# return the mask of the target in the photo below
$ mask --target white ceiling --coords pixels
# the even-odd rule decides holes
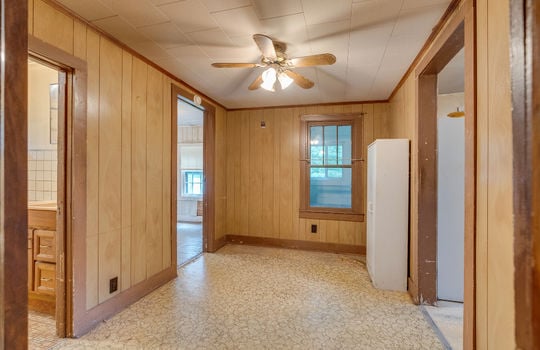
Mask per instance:
[[[175,0],[56,0],[65,6],[186,82],[229,108],[253,107],[387,99],[409,66],[449,4],[449,0]],[[248,91],[247,87],[263,69],[222,69],[211,67],[211,62],[259,62],[260,54],[251,37],[256,33],[266,34],[287,44],[289,58],[327,52],[336,55],[337,61],[334,65],[314,68],[296,68],[298,72],[315,82],[315,86],[307,91],[294,85],[284,91],[269,92],[265,90]]]

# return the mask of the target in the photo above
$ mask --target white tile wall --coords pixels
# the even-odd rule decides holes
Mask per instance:
[[[28,201],[51,200],[57,200],[57,150],[29,150],[28,159]]]

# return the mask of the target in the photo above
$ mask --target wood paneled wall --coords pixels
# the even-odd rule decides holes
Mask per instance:
[[[29,0],[29,34],[87,62],[88,75],[87,98],[87,161],[86,284],[86,308],[90,309],[166,269],[171,266],[171,148],[171,84],[180,84],[80,21],[61,11],[44,0]],[[226,123],[224,109],[216,105],[216,195],[215,200],[216,238],[224,236],[225,192],[225,141]],[[109,295],[109,278],[119,277],[119,291]]]
[[[477,129],[477,177],[476,288],[476,344],[478,349],[515,349],[514,324],[513,250],[512,165],[512,142],[509,58],[509,0],[478,0],[476,4],[477,26]],[[390,101],[390,115],[388,128],[392,137],[406,137],[412,140],[411,146],[413,150],[417,149],[417,140],[415,128],[416,118],[416,80],[410,75]],[[410,210],[411,239],[416,239],[417,209],[416,196],[411,196]],[[417,157],[413,151],[411,161],[411,193],[417,192]],[[413,260],[409,262],[412,266],[417,263]],[[410,276],[414,281],[417,276]],[[417,255],[411,252],[412,257]]]
[[[358,222],[299,219],[300,171],[299,151],[300,133],[300,115],[306,114],[343,113],[364,113],[363,146],[363,158],[366,158],[367,147],[374,139],[388,137],[388,104],[364,104],[261,109],[232,111],[227,113],[227,125],[226,148],[227,156],[227,195],[226,234],[329,243],[364,246],[366,241],[365,222]],[[318,224],[318,233],[312,234],[309,229],[311,224]],[[366,179],[364,165],[362,180],[365,195]],[[267,124],[265,128],[259,127],[262,120]]]

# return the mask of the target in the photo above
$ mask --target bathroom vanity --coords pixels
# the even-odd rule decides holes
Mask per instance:
[[[56,201],[39,201],[37,202],[30,202],[28,206],[28,271],[29,309],[54,315],[55,311],[56,289],[56,228],[57,206]]]

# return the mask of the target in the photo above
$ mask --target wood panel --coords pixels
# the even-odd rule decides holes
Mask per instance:
[[[388,108],[381,104],[377,104],[335,105],[282,108],[270,108],[233,111],[227,113],[227,175],[227,218],[226,229],[227,234],[289,240],[307,241],[361,246],[365,246],[365,222],[348,222],[314,219],[299,219],[300,173],[300,116],[306,114],[367,112],[364,118],[365,127],[362,137],[362,154],[366,153],[367,145],[374,140],[374,119],[389,120],[387,116]],[[362,170],[362,188],[366,185],[365,176],[366,166]],[[311,233],[311,224],[317,225],[318,233]],[[265,121],[265,127],[261,129],[261,121]]]
[[[147,95],[146,141],[147,162],[146,160],[146,187],[147,191],[146,204],[146,255],[147,275],[151,276],[161,271],[163,262],[155,258],[161,255],[162,249],[162,233],[163,219],[162,215],[163,195],[162,181],[163,163],[163,114],[163,99],[162,74],[153,68],[148,67]]]
[[[122,117],[121,113],[122,103],[122,50],[106,39],[101,39],[99,53],[100,64],[99,79],[99,114],[98,175],[98,213],[99,219],[98,232],[102,234],[121,228],[121,188],[121,180],[122,138],[117,136],[122,134]]]
[[[162,161],[163,167],[162,176],[162,234],[162,269],[170,267],[172,263],[171,256],[172,256],[171,245],[171,202],[172,198],[171,187],[171,168],[172,146],[172,124],[171,95],[172,81],[167,77],[163,77],[162,90],[163,115],[162,134],[162,153],[163,157]]]
[[[487,50],[488,42],[488,0],[477,0],[477,82],[478,86],[477,95],[477,167],[478,171],[477,190],[477,215],[476,226],[477,230],[476,251],[477,255],[476,262],[476,345],[478,349],[487,349],[488,338],[488,292],[486,287],[488,282],[488,268],[487,264],[488,248],[487,242],[488,238],[488,191],[487,182],[489,178],[488,168],[489,144],[488,129],[489,121],[488,98],[489,94],[488,83],[489,72],[487,63],[489,59]]]
[[[121,161],[122,169],[122,210],[121,269],[120,290],[124,291],[131,286],[131,260],[132,212],[131,203],[132,198],[131,194],[132,182],[132,143],[131,145],[132,129],[132,65],[133,57],[128,53],[123,50],[122,59],[122,128],[121,132],[122,148],[122,157]]]
[[[100,304],[115,294],[109,294],[109,279],[120,276],[121,268],[122,182],[122,138],[117,136],[122,134],[122,50],[106,39],[101,38],[99,53],[100,60],[99,83],[99,143],[98,148],[99,152],[98,175],[98,213],[99,221],[98,228],[99,232],[98,243],[98,286],[99,296],[98,300]]]
[[[28,14],[28,33],[32,35],[33,33],[33,24],[34,6],[34,0],[28,0],[28,6],[27,10]]]
[[[74,21],[73,36],[73,55],[83,60],[86,60],[86,54],[87,44],[86,40],[87,34],[86,35],[87,28],[86,24],[79,21]]]
[[[488,77],[487,86],[479,86],[489,90],[488,101],[489,120],[488,129],[489,144],[488,149],[488,170],[489,178],[487,188],[489,195],[487,210],[488,219],[487,260],[488,327],[487,346],[491,349],[504,349],[515,348],[514,325],[514,305],[510,301],[514,299],[513,280],[514,267],[513,262],[513,233],[512,198],[513,194],[512,161],[512,129],[509,60],[509,0],[489,2],[488,9],[488,26],[489,44],[487,48],[488,52]]]
[[[87,45],[88,49],[87,62],[88,73],[87,88],[87,154],[86,181],[87,221],[86,225],[87,239],[86,265],[87,269],[86,274],[86,308],[90,309],[98,304],[98,244],[99,204],[98,200],[99,186],[99,92],[100,52],[100,38],[96,32],[89,30],[87,32]]]
[[[227,175],[227,124],[226,111],[221,108],[216,108],[215,124],[215,209],[215,240],[223,240],[226,233],[227,201],[227,183],[226,179]]]
[[[68,53],[73,54],[73,32],[74,20],[62,12],[58,11],[43,0],[34,0],[33,33],[36,37],[50,44],[54,45]]]
[[[147,277],[146,254],[146,221],[147,183],[146,179],[147,173],[146,169],[147,163],[147,135],[146,130],[147,124],[146,120],[147,116],[147,88],[148,66],[143,62],[137,58],[133,58],[132,71],[132,190],[132,249],[131,256],[136,258],[132,259],[131,278],[133,284],[139,283]]]

